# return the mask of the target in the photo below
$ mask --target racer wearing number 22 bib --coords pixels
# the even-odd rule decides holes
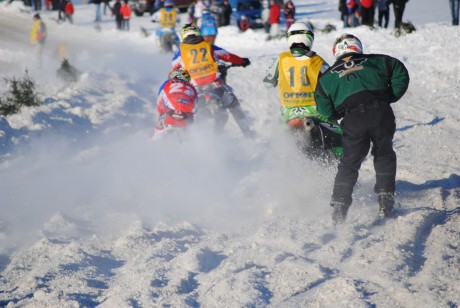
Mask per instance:
[[[182,27],[181,34],[181,39],[182,41],[179,49],[174,56],[172,64],[173,68],[183,67],[189,72],[192,80],[197,86],[207,85],[215,81],[219,78],[218,69],[218,65],[216,61],[220,60],[222,61],[231,63],[235,65],[245,67],[250,64],[249,58],[242,58],[227,51],[215,45],[212,45],[205,41],[198,27],[193,24],[187,24]]]
[[[221,107],[216,117],[215,126],[216,131],[225,125],[228,116],[226,110],[230,111],[236,121],[245,135],[251,136],[250,130],[246,127],[245,120],[245,114],[241,107],[238,99],[233,92],[231,87],[220,77],[219,69],[217,61],[221,61],[244,67],[248,66],[250,62],[248,58],[242,58],[227,51],[215,45],[205,41],[198,27],[193,24],[185,24],[181,30],[181,43],[179,49],[173,58],[172,64],[173,68],[185,68],[190,74],[193,84],[196,86],[198,93],[204,93],[210,91],[218,98]]]

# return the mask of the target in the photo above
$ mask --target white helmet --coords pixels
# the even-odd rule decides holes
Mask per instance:
[[[346,55],[354,53],[361,54],[363,53],[363,49],[361,41],[356,37],[354,35],[348,34],[342,34],[341,36],[337,38],[333,46],[333,55],[336,59],[337,60],[342,57]]]
[[[296,22],[290,26],[287,32],[287,39],[289,47],[290,48],[291,48],[293,44],[302,44],[311,49],[314,41],[314,33],[311,27],[301,22]]]

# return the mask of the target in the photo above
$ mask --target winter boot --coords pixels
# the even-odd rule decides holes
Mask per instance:
[[[379,215],[385,217],[389,217],[393,209],[394,205],[394,194],[392,193],[379,193],[378,195],[379,211]]]
[[[344,223],[345,222],[347,214],[349,207],[343,202],[335,201],[331,201],[331,204],[329,204],[333,207],[332,218],[332,219],[335,225]]]

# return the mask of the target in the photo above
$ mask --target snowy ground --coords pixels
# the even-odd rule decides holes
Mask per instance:
[[[42,69],[37,68],[29,40],[33,15],[17,5],[0,4],[0,92],[7,91],[2,78],[21,78],[27,69],[47,103],[0,120],[0,307],[156,307],[160,306],[185,307],[457,307],[460,303],[460,173],[459,53],[460,28],[451,26],[447,0],[427,13],[428,0],[411,0],[404,19],[416,23],[417,32],[396,38],[391,30],[348,29],[362,40],[366,53],[386,53],[403,60],[411,75],[411,84],[404,98],[393,106],[397,119],[395,146],[398,156],[397,195],[400,206],[397,217],[380,226],[372,224],[378,208],[372,191],[374,180],[372,157],[364,162],[347,223],[336,229],[331,225],[329,199],[336,168],[327,168],[300,156],[279,129],[277,91],[263,87],[261,80],[272,59],[287,47],[284,40],[266,42],[263,32],[250,30],[242,34],[231,27],[221,28],[216,44],[253,61],[251,67],[231,69],[228,79],[248,115],[257,137],[254,141],[244,139],[233,122],[229,122],[224,136],[215,136],[197,123],[185,143],[148,141],[155,121],[154,104],[158,88],[169,72],[171,55],[160,53],[151,36],[143,37],[140,26],[151,32],[157,27],[147,17],[133,18],[130,33],[117,32],[112,18],[106,15],[96,28],[92,5],[76,6],[75,25],[55,23],[57,12],[42,12],[49,32]],[[308,18],[317,28],[314,49],[332,64],[331,46],[335,38],[343,32],[334,1],[296,0],[300,19]],[[70,52],[70,62],[84,73],[77,83],[66,85],[55,76],[60,63],[57,49],[63,43]],[[328,23],[336,26],[338,30],[327,34],[320,31]]]

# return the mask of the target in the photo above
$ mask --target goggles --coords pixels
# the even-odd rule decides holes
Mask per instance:
[[[177,110],[171,110],[166,114],[176,121],[181,121],[186,120],[191,117],[191,114],[187,113]]]
[[[314,37],[314,33],[308,30],[295,30],[287,33],[287,38],[289,38],[291,36],[301,34],[306,35],[310,35],[313,39]]]
[[[350,34],[344,34],[342,35],[336,39],[335,43],[334,44],[334,45],[339,43],[346,39],[357,39],[354,35]]]

